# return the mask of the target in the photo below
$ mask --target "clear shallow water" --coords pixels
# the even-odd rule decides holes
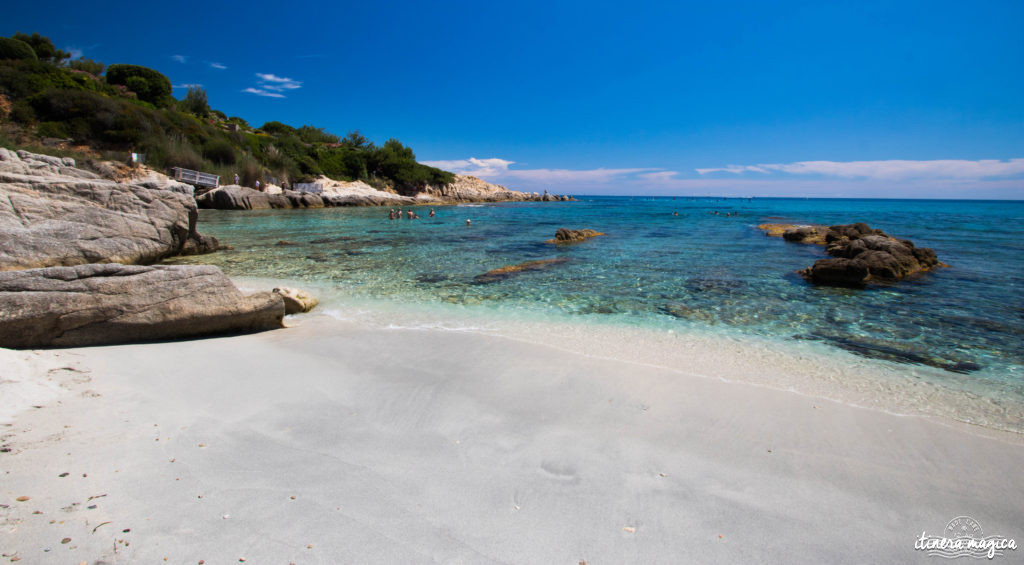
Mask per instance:
[[[1024,211],[1023,202],[663,198],[587,197],[572,203],[519,203],[438,207],[432,220],[420,206],[421,220],[388,221],[386,208],[235,212],[201,211],[200,228],[234,246],[235,250],[174,261],[217,264],[230,276],[303,280],[337,289],[346,296],[401,305],[457,305],[476,314],[524,320],[541,317],[569,324],[608,325],[775,340],[791,347],[811,343],[909,369],[953,389],[971,388],[1012,402],[1024,402]],[[794,273],[826,255],[822,248],[765,237],[755,226],[765,222],[836,224],[861,221],[934,250],[949,267],[894,285],[860,290],[811,287]],[[564,259],[545,268],[496,280],[480,279],[481,274],[501,266],[545,259]],[[559,227],[596,229],[609,235],[562,247],[545,243]]]

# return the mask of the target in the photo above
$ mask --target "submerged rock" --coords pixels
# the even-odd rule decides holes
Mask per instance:
[[[281,296],[284,302],[286,314],[304,313],[310,311],[318,304],[318,300],[305,291],[288,287],[273,288],[273,292]]]
[[[195,231],[198,213],[189,185],[171,182],[156,187],[151,183],[122,183],[102,179],[93,173],[76,168],[74,159],[36,155],[25,151],[13,152],[0,147],[0,271],[105,262],[130,263],[151,263],[184,252],[191,253],[206,252],[219,247],[215,239],[203,237]]]
[[[268,291],[244,296],[218,268],[211,266],[135,266],[109,263],[0,272],[0,347],[25,348],[57,346],[64,347],[137,342],[183,338],[215,334],[256,331],[282,327],[285,305],[280,295]]]
[[[573,243],[583,241],[590,238],[607,234],[589,229],[584,229],[578,230],[563,228],[559,228],[554,239],[546,240],[546,243]]]
[[[570,259],[563,257],[556,258],[530,261],[518,264],[504,266],[500,268],[494,269],[476,277],[475,280],[482,283],[495,282],[523,272],[543,270],[555,265],[567,262]]]

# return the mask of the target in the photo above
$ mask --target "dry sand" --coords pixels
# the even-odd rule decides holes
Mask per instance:
[[[182,342],[4,354],[4,402],[40,405],[6,416],[0,456],[0,553],[27,563],[239,563],[542,563],[805,563],[938,562],[913,548],[920,533],[939,534],[951,518],[968,514],[986,531],[1024,541],[1024,449],[1018,441],[978,436],[968,427],[891,414],[742,383],[731,383],[629,362],[597,359],[554,348],[479,333],[375,328],[309,315],[297,327],[262,334]],[[1020,562],[1022,549],[995,559]]]

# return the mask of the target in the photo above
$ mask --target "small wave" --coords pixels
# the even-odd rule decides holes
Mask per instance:
[[[475,326],[449,326],[438,323],[426,323],[407,325],[402,325],[391,323],[384,329],[393,330],[410,330],[427,331],[436,330],[460,332],[471,332],[484,331],[486,328]]]

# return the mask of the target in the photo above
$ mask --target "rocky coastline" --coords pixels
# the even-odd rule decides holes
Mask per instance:
[[[198,210],[191,186],[159,177],[138,181],[117,182],[78,167],[74,160],[0,148],[0,347],[24,348],[92,345],[175,339],[206,335],[255,331],[283,326],[285,302],[281,294],[267,292],[250,295],[242,294],[218,268],[210,266],[146,266],[176,255],[205,253],[221,248],[218,241],[197,231]]]
[[[222,186],[196,196],[198,207],[206,209],[239,210],[319,208],[350,206],[394,206],[439,205],[475,202],[556,202],[573,200],[571,196],[519,192],[466,175],[455,175],[454,182],[443,185],[426,185],[419,190],[403,194],[395,191],[381,190],[360,181],[338,181],[323,177],[316,182],[321,188],[321,193],[301,192],[285,189],[272,185],[261,191],[248,187],[233,185]]]

